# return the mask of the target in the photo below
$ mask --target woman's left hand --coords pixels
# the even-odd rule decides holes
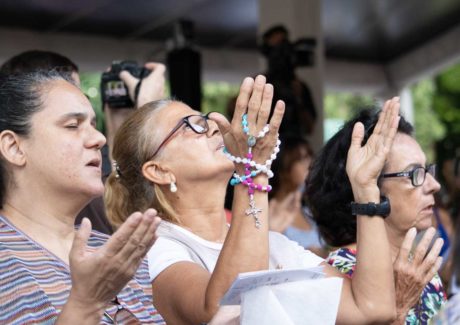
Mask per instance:
[[[443,244],[443,240],[438,238],[430,250],[429,246],[435,234],[435,228],[429,228],[417,246],[414,253],[410,253],[416,236],[416,228],[411,228],[407,233],[400,249],[400,251],[393,265],[394,269],[395,286],[397,313],[397,319],[395,324],[404,324],[408,311],[418,303],[423,290],[435,275],[441,266],[442,260],[439,254]]]

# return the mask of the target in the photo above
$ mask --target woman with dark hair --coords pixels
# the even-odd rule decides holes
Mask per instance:
[[[350,280],[312,253],[278,233],[268,231],[268,184],[271,162],[276,156],[277,133],[284,110],[283,102],[277,101],[273,115],[269,122],[273,88],[262,75],[255,79],[247,78],[242,82],[232,123],[219,113],[203,114],[178,101],[159,101],[147,104],[135,111],[119,130],[115,138],[113,152],[116,168],[107,181],[105,194],[108,217],[116,226],[123,225],[126,212],[153,207],[159,211],[162,221],[157,232],[159,238],[148,254],[155,306],[169,324],[199,324],[209,322],[218,310],[221,299],[239,273],[278,268],[290,269],[323,266],[326,276],[339,276],[344,279],[336,321],[340,324],[360,324],[391,321],[395,316],[393,278],[389,244],[382,219],[363,215],[359,217],[358,244],[362,254],[356,277]],[[348,170],[354,191],[354,200],[361,203],[378,200],[376,181],[396,131],[399,106],[397,99],[386,103],[377,128],[366,145],[361,147],[362,126],[359,122],[355,128],[353,144],[349,146]],[[236,170],[233,180],[235,190],[230,227],[225,219],[224,204],[227,182]],[[330,306],[324,306],[322,312],[327,313]],[[373,259],[376,253],[381,256],[377,261]]]
[[[153,307],[146,260],[144,256],[155,240],[156,227],[160,221],[155,210],[150,209],[142,213],[134,212],[110,239],[105,235],[91,230],[91,223],[86,217],[77,232],[73,224],[80,210],[94,197],[102,195],[104,188],[101,178],[101,148],[105,142],[105,137],[95,129],[95,114],[88,100],[72,81],[55,72],[40,71],[28,74],[0,76],[0,324],[54,323],[59,324],[116,324],[164,322]]]
[[[300,137],[291,136],[284,139],[280,147],[280,151],[278,159],[274,161],[272,168],[274,176],[271,182],[272,190],[269,194],[270,216],[270,230],[280,232],[290,239],[299,243],[301,246],[314,252],[318,255],[324,257],[328,254],[322,249],[322,243],[316,225],[311,217],[311,211],[305,203],[304,194],[305,181],[308,175],[310,165],[313,159],[313,152],[307,140]]]
[[[425,324],[439,309],[446,299],[442,284],[437,272],[443,260],[438,256],[442,245],[442,240],[438,238],[432,248],[428,248],[435,232],[431,225],[434,203],[434,193],[440,190],[440,185],[435,179],[435,166],[427,164],[425,155],[416,141],[411,135],[413,127],[401,117],[398,126],[398,130],[383,169],[378,178],[378,192],[389,204],[391,210],[384,220],[390,244],[394,268],[398,317],[397,323],[417,324],[421,323]],[[307,182],[306,194],[321,235],[330,246],[338,248],[329,255],[327,262],[351,278],[357,271],[356,267],[360,262],[361,255],[356,245],[358,227],[355,207],[349,203],[353,200],[353,188],[346,170],[348,148],[354,124],[359,122],[363,124],[365,131],[362,143],[364,146],[375,129],[379,114],[371,110],[363,110],[357,117],[346,123],[340,131],[330,139],[313,164]],[[417,231],[427,230],[416,249],[411,249]],[[375,260],[381,258],[375,253]]]

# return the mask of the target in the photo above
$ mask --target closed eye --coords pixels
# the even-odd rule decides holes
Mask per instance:
[[[79,125],[78,123],[71,123],[73,124],[69,124],[65,126],[65,128],[70,129],[76,129],[80,126]]]

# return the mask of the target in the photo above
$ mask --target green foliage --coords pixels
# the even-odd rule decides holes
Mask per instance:
[[[239,86],[232,84],[224,82],[208,82],[203,85],[202,112],[207,113],[211,111],[215,111],[223,114],[228,116],[227,107],[233,108],[230,103],[231,99],[237,96],[239,88]]]
[[[429,162],[434,162],[435,154],[434,143],[445,136],[445,128],[433,108],[433,101],[435,93],[435,87],[432,79],[425,79],[412,86],[411,91],[413,97],[414,117],[415,137],[425,153]]]
[[[327,93],[324,99],[324,115],[325,119],[339,119],[345,121],[351,118],[355,115],[361,110],[365,108],[372,107],[374,104],[374,99],[370,96],[353,94],[353,93],[338,92],[336,93]]]
[[[80,75],[81,85],[81,89],[83,92],[89,99],[96,114],[97,124],[97,129],[105,134],[104,114],[102,108],[102,103],[100,91],[100,83],[101,73],[82,72]]]
[[[446,126],[446,137],[460,139],[460,64],[451,67],[435,78],[435,82],[436,92],[434,97],[433,106],[441,121]]]

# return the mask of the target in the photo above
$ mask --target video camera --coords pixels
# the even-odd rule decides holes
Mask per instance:
[[[119,77],[119,73],[122,71],[129,71],[135,78],[142,79],[149,75],[151,71],[143,66],[139,66],[136,61],[125,60],[123,61],[113,61],[109,71],[103,73],[101,77],[101,94],[103,103],[107,103],[110,108],[134,108],[134,104],[129,95],[128,88]]]
[[[306,67],[314,65],[314,59],[316,40],[312,38],[301,38],[293,42],[289,42],[289,34],[287,30],[284,26],[280,25],[278,26],[274,26],[264,33],[263,38],[263,42],[260,48],[261,53],[267,58],[269,74],[275,75],[281,77],[292,77],[294,73],[294,69],[298,67]]]

